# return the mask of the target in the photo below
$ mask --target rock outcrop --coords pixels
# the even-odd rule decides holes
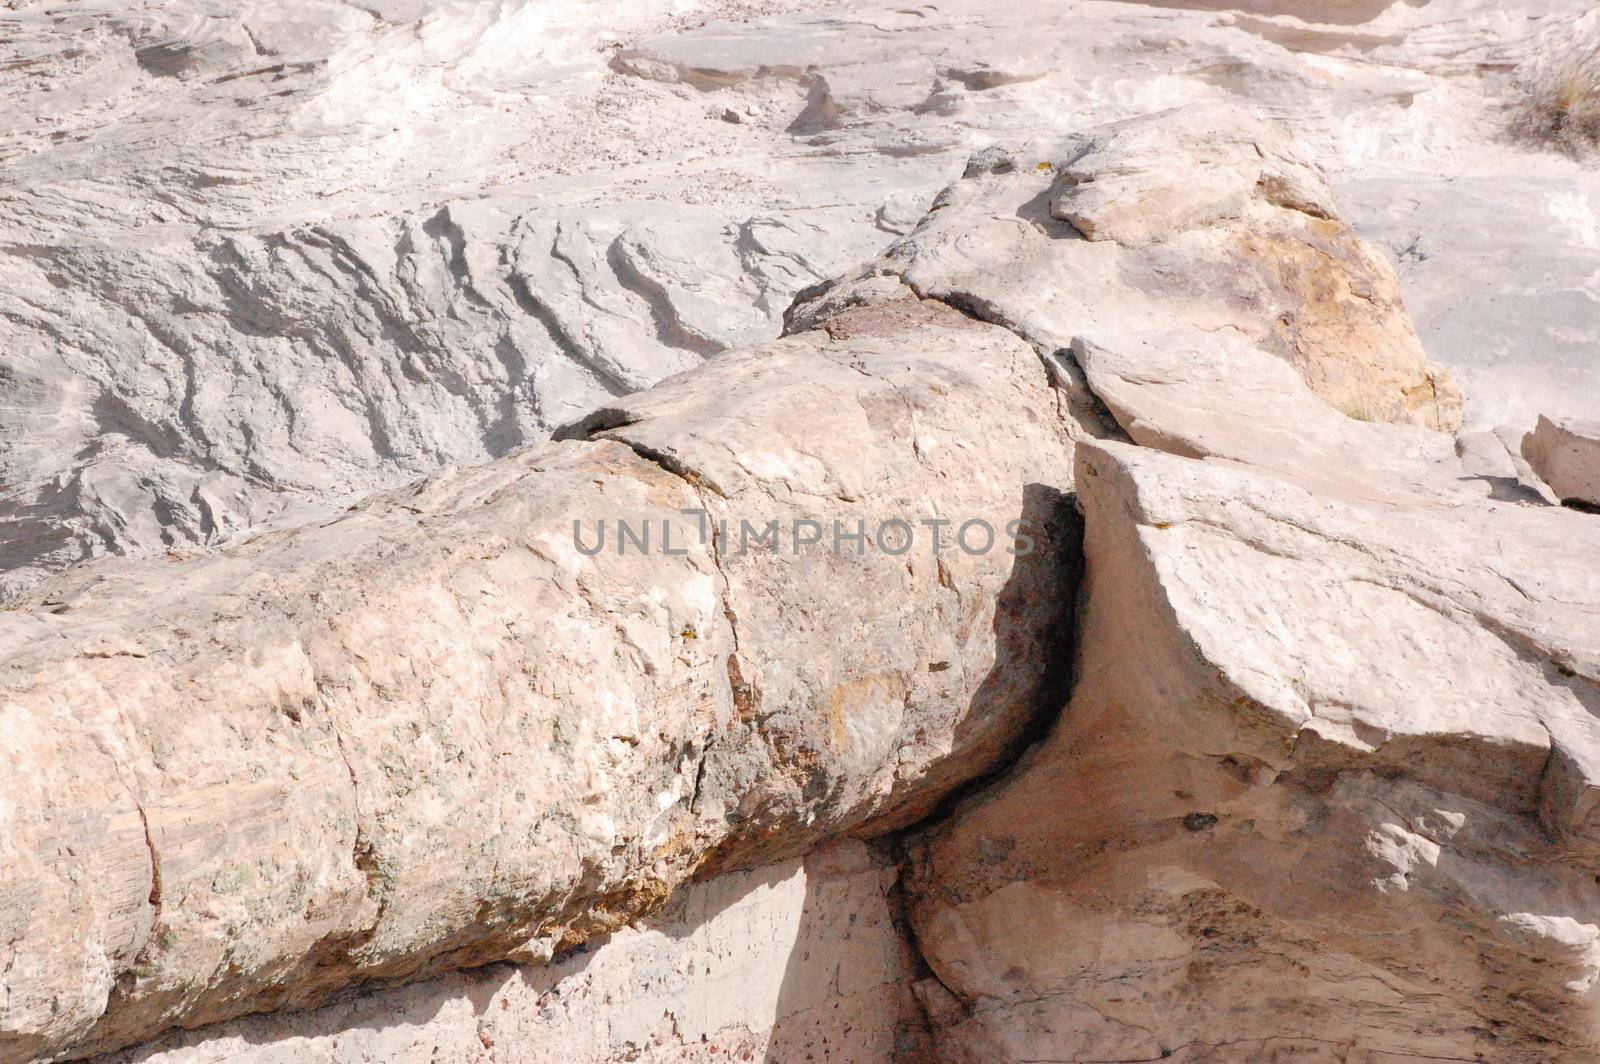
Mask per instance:
[[[789,860],[832,838],[903,830],[1013,756],[1064,698],[1079,566],[1078,519],[1070,501],[1075,445],[1100,436],[1266,468],[1330,499],[1389,506],[1469,507],[1489,492],[1463,472],[1449,438],[1412,424],[1452,420],[1445,379],[1422,358],[1380,262],[1342,228],[1317,171],[1247,115],[1208,107],[1161,113],[1069,144],[1059,165],[1019,166],[1014,155],[985,153],[886,256],[793,308],[790,338],[730,353],[560,428],[557,441],[370,499],[343,515],[207,555],[85,565],[43,584],[0,617],[0,694],[14,767],[7,797],[5,1060],[68,1059],[260,1010],[313,1007],[351,985],[402,981],[513,957],[536,961],[572,951],[657,910],[692,877]],[[1262,269],[1240,247],[1309,239],[1318,226],[1330,286]],[[1367,395],[1396,425],[1363,424],[1315,397]],[[1364,315],[1284,333],[1357,286]],[[1161,191],[1152,144],[1177,144],[1184,194]],[[1178,270],[1208,283],[1188,292],[1160,279]],[[1138,229],[1118,228],[1130,196]],[[941,965],[938,935],[922,948]]]
[[[842,316],[825,330],[728,356],[603,413],[604,428],[370,500],[346,515],[211,556],[79,567],[0,614],[0,714],[7,741],[0,911],[7,989],[0,1055],[7,1062],[73,1056],[260,1009],[308,1005],[349,984],[567,950],[655,909],[694,872],[792,858],[826,838],[911,823],[954,787],[992,769],[1057,694],[1076,566],[1075,517],[1059,492],[1071,462],[1054,392],[1033,350],[1006,331],[910,298]],[[944,549],[933,551],[926,522],[944,520]]]
[[[1600,422],[1571,419],[1552,419],[1541,416],[1535,429],[1524,437],[1521,444],[1521,454],[1559,499],[1593,507],[1600,507]]]
[[[362,993],[315,1011],[249,1017],[194,1032],[178,1032],[151,1045],[102,1058],[109,1064],[338,1064],[354,1060],[401,1064],[434,1061],[468,1064],[607,1064],[623,1060],[654,1064],[725,1064],[730,1061],[802,1064],[836,1060],[859,1064],[887,1064],[926,1057],[920,1012],[910,989],[917,970],[898,925],[897,870],[893,857],[848,840],[766,869],[730,873],[684,888],[662,912],[619,931],[598,947],[541,968],[498,964],[401,988]]]
[[[776,196],[770,181],[752,188],[699,162],[752,136],[704,118],[700,104],[605,67],[613,50],[692,14],[758,15],[750,2],[588,4],[379,2],[362,7],[294,0],[283,4],[136,3],[105,9],[7,11],[1,64],[7,113],[0,227],[0,345],[6,352],[0,402],[15,411],[0,424],[0,598],[84,557],[222,544],[250,531],[314,520],[368,494],[453,465],[482,463],[538,441],[603,400],[643,388],[720,350],[773,338],[790,295],[871,255],[886,237],[872,219],[897,182],[840,205],[833,190]],[[685,134],[673,159],[690,172],[647,182],[667,126]]]
[[[1430,355],[1460,371],[1483,425],[1531,423],[1533,412],[1593,417],[1600,401],[1585,372],[1595,336],[1595,173],[1556,154],[1506,141],[1502,121],[1514,70],[1593,31],[1587,0],[1434,0],[1426,4],[1182,4],[950,0],[933,9],[878,2],[821,12],[812,0],[642,0],[625,4],[376,0],[361,7],[312,0],[177,2],[8,9],[0,42],[0,96],[13,120],[0,135],[0,350],[0,597],[87,557],[207,547],[329,515],[359,498],[452,465],[482,463],[541,440],[594,405],[691,367],[713,352],[774,338],[792,294],[868,260],[909,229],[976,148],[1070,135],[1193,101],[1230,102],[1286,125],[1300,151],[1327,172],[1356,231],[1394,257]],[[1287,245],[1240,253],[1294,253],[1286,283],[1318,282],[1318,247],[1352,250],[1308,221]],[[1281,326],[1283,349],[1315,346],[1330,320],[1318,316]],[[1361,298],[1333,275],[1330,306]]]
[[[1223,329],[1275,353],[1293,366],[1317,394],[1352,417],[1454,429],[1461,420],[1461,398],[1447,372],[1429,362],[1406,315],[1392,267],[1338,218],[1322,174],[1261,122],[1235,107],[1211,104],[1183,107],[1117,123],[1065,143],[985,153],[969,164],[964,179],[942,192],[927,220],[874,263],[811,296],[790,314],[791,327],[803,326],[838,307],[871,298],[892,277],[925,296],[943,299],[1012,329],[1058,361],[1077,336],[1104,330]]]
[[[0,1062],[603,1061],[907,1064],[1465,1060],[1578,1064],[1600,1058],[1600,543],[1588,422],[1552,418],[1520,446],[1504,430],[1462,433],[1463,399],[1404,310],[1420,294],[1432,352],[1532,350],[1530,325],[1491,322],[1492,299],[1437,270],[1452,249],[1515,256],[1514,298],[1561,311],[1541,320],[1554,366],[1590,339],[1593,176],[1502,141],[1495,78],[1594,25],[1583,3],[1069,3],[798,11],[810,0],[647,1],[604,27],[578,4],[293,3],[272,8],[182,3],[8,13],[0,89],[22,120],[0,138],[0,349],[0,891]],[[1514,253],[1440,218],[1467,196],[1511,195]],[[1468,391],[1493,398],[1496,378],[1471,365]]]
[[[1089,381],[1140,448],[1111,441],[1078,447],[1076,485],[1086,521],[1086,585],[1073,696],[1053,734],[1008,778],[913,844],[911,892],[917,937],[936,976],[920,988],[935,1009],[944,1061],[1143,1060],[1207,1061],[1453,1059],[1505,1061],[1590,1061],[1600,1049],[1594,1021],[1600,977],[1600,879],[1593,809],[1600,745],[1600,522],[1567,509],[1493,502],[1482,480],[1463,479],[1443,436],[1315,414],[1310,397],[1267,356],[1230,341],[1160,338],[1084,347]]]

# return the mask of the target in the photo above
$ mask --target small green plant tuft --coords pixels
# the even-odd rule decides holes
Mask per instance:
[[[1361,399],[1354,399],[1336,405],[1336,409],[1351,419],[1364,422],[1374,422],[1378,420],[1376,414]]]
[[[1563,151],[1574,157],[1582,157],[1600,147],[1600,44],[1574,49],[1570,54],[1556,58],[1524,75],[1520,83],[1521,98],[1514,109],[1513,130],[1524,140]]]

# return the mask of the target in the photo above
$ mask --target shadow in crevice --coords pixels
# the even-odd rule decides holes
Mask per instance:
[[[966,718],[957,731],[956,746],[970,752],[964,763],[985,765],[987,769],[954,787],[905,833],[920,832],[947,818],[958,804],[991,786],[1049,731],[1069,697],[1073,676],[1073,628],[1083,569],[1083,523],[1072,496],[1046,484],[1025,485],[1020,519],[1035,548],[1017,557],[997,599],[994,617],[995,661],[973,695]],[[929,974],[899,897],[898,839],[884,839],[873,852],[887,865],[893,863],[892,883],[882,897],[893,933],[894,963],[879,970],[897,972],[897,980],[872,987],[870,978],[854,987],[855,992],[819,1000],[819,985],[846,988],[855,951],[847,928],[841,940],[831,937],[828,921],[836,920],[840,905],[829,894],[829,880],[818,875],[809,882],[802,930],[784,976],[776,1024],[762,1064],[798,1064],[815,1061],[921,1062],[931,1059],[930,1034],[911,986]],[[876,1036],[869,1045],[841,1046],[832,1032],[868,1030]],[[813,952],[820,944],[833,954],[819,959]]]
[[[785,973],[774,1030],[762,1064],[809,1064],[833,1060],[853,1064],[922,1064],[933,1059],[931,1032],[911,987],[932,974],[918,947],[901,890],[900,838],[928,830],[948,818],[960,804],[983,793],[1010,773],[1053,727],[1069,699],[1074,678],[1074,630],[1084,570],[1084,522],[1072,495],[1040,482],[1025,485],[1019,518],[1035,549],[1017,556],[997,599],[994,615],[995,661],[974,694],[956,737],[956,748],[970,751],[963,763],[985,765],[985,770],[950,789],[924,816],[900,832],[871,843],[872,860],[885,869],[881,905],[893,929],[894,961],[879,968],[897,975],[873,989],[870,977],[852,984],[850,967],[859,953],[849,925],[839,931],[840,899],[833,897],[820,849],[807,860],[809,876],[801,929]],[[872,1032],[866,1044],[838,1045],[840,1032]],[[823,984],[837,991],[831,998],[818,998]],[[832,955],[816,956],[819,946]]]
[[[1066,188],[1071,187],[1064,176],[1058,176],[1038,193],[1020,205],[1015,212],[1016,217],[1032,225],[1035,229],[1054,240],[1087,240],[1079,229],[1068,221],[1054,216],[1052,206],[1057,196]],[[1085,144],[1071,144],[1067,151],[1068,158],[1081,154]]]
[[[669,1060],[726,1060],[784,1064],[835,1061],[850,1064],[926,1061],[926,1035],[911,987],[925,971],[898,907],[895,840],[829,842],[800,859],[689,884],[661,912],[550,966],[536,969],[498,963],[413,984],[349,992],[320,1009],[248,1016],[102,1059],[104,1064],[188,1064],[222,1057],[261,1064],[292,1048],[305,1057],[325,1050],[352,1059],[490,1061],[499,1053],[539,1060],[539,1046],[569,1046],[573,1059],[626,1059],[650,1042],[681,1046]],[[1024,486],[1019,517],[1034,549],[1016,557],[994,604],[994,662],[976,688],[955,743],[968,754],[946,770],[950,790],[915,827],[926,827],[1011,766],[1054,723],[1071,690],[1075,607],[1083,571],[1083,523],[1070,494],[1033,482]]]
[[[1023,530],[1033,537],[1035,550],[1018,556],[996,600],[994,620],[995,662],[974,693],[967,716],[955,732],[955,747],[971,751],[964,762],[989,766],[986,770],[951,788],[927,814],[903,829],[904,835],[920,831],[948,817],[957,806],[1011,772],[1032,747],[1049,734],[1070,698],[1074,680],[1076,612],[1084,574],[1084,522],[1073,495],[1042,483],[1025,484],[1020,515]],[[982,740],[972,735],[979,729],[990,733]]]

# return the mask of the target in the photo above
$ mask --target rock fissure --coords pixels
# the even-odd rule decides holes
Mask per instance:
[[[160,857],[151,830],[147,812],[141,803],[138,808],[145,844],[149,852],[151,885],[147,900],[153,911],[153,921],[159,921],[163,902]]]
[[[1046,386],[1055,397],[1058,418],[1069,433],[1074,423],[1067,406],[1067,391],[1073,388],[1084,388],[1096,403],[1100,400],[1086,385],[1081,367],[1077,363],[1069,348],[1052,348],[1030,335],[1029,331],[1010,320],[980,297],[970,293],[952,292],[930,295],[922,291],[914,284],[902,278],[902,282],[921,299],[933,299],[976,321],[1005,329],[1033,349],[1040,362],[1045,375]],[[1104,411],[1106,421],[1114,425],[1108,410]]]
[[[363,877],[366,893],[375,905],[375,912],[369,925],[354,937],[359,941],[370,937],[382,919],[386,890],[371,838],[371,832],[362,809],[361,792],[358,775],[346,749],[342,733],[335,724],[333,733],[336,747],[349,778],[351,799],[355,815],[355,828],[351,854],[351,863]]]
[[[398,983],[512,956],[538,1003],[526,1013],[488,971],[447,977],[470,1009],[414,985],[300,1014],[166,1037],[150,1064],[207,1064],[209,1053],[326,1055],[576,1064],[631,1058],[889,1061],[898,1024],[902,1062],[1189,1060],[1254,1064],[1279,1054],[1581,1064],[1596,1054],[1600,733],[1593,724],[1600,616],[1593,520],[1524,500],[1595,506],[1593,425],[1554,417],[1526,439],[1449,446],[1461,398],[1427,354],[1474,359],[1471,388],[1505,408],[1481,359],[1592,347],[1587,189],[1483,131],[1502,78],[1593,31],[1592,13],[1350,1],[1242,14],[1118,4],[811,12],[784,0],[701,0],[692,14],[644,3],[601,22],[526,4],[201,12],[21,11],[10,22],[16,208],[4,222],[0,495],[0,733],[0,1062],[72,1059],[248,1012],[315,1005],[371,977]],[[1050,530],[1038,556],[741,549],[716,518],[759,510],[848,524],[876,512],[1028,520]],[[588,552],[571,530],[617,512],[656,527],[697,510],[709,519],[691,550]],[[1500,217],[1482,249],[1442,217]],[[107,66],[79,45],[105,35],[127,44]]]

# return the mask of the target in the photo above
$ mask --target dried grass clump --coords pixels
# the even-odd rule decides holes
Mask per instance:
[[[1582,157],[1600,147],[1600,44],[1576,50],[1570,55],[1542,66],[1521,82],[1523,97],[1515,108],[1514,130],[1526,140]]]

